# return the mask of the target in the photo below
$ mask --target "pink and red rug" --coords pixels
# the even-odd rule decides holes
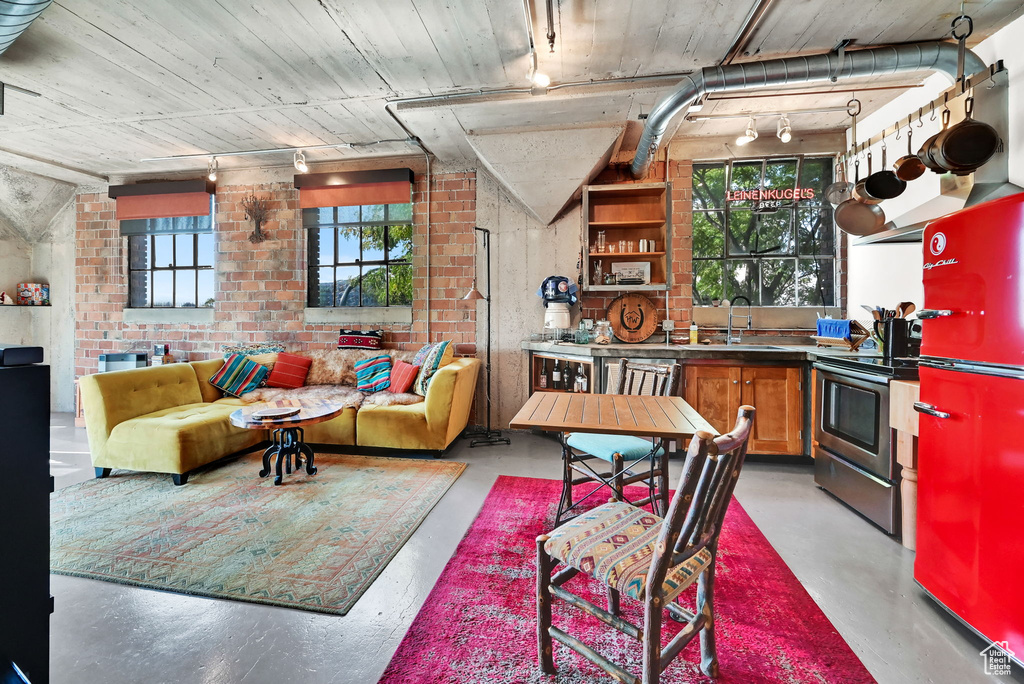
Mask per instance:
[[[599,669],[571,651],[555,643],[556,677],[541,676],[536,666],[535,609],[535,537],[551,529],[561,485],[558,481],[503,476],[495,483],[481,511],[454,554],[405,637],[380,681],[389,684],[417,682],[494,684],[532,682],[567,684],[610,681]],[[663,672],[663,683],[716,682],[720,684],[829,683],[859,684],[875,681],[738,503],[733,501],[725,521],[718,559],[717,607],[720,678],[712,681],[701,674],[698,665],[699,648],[695,641]],[[556,600],[554,623],[639,675],[641,654],[638,643]],[[603,592],[589,590],[597,584],[580,575],[565,585],[571,590],[603,606]],[[640,625],[640,603],[623,598],[623,617]],[[680,625],[666,620],[665,641],[677,632]],[[692,603],[693,589],[683,599]]]

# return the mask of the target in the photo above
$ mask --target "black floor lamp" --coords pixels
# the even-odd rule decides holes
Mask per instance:
[[[474,277],[472,289],[464,296],[463,300],[468,301],[486,300],[487,349],[486,354],[486,429],[466,431],[467,436],[472,437],[470,447],[510,444],[510,438],[502,436],[501,430],[493,430],[491,424],[491,349],[492,345],[491,336],[491,269],[490,230],[474,226],[474,230],[482,233],[486,262],[487,294],[483,296],[477,288],[476,278]]]

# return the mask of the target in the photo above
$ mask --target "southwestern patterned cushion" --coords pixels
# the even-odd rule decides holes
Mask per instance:
[[[428,345],[420,349],[412,361],[413,365],[420,366],[420,371],[411,389],[417,394],[425,396],[432,377],[438,369],[451,362],[454,356],[454,350],[450,341],[446,340],[435,344]]]
[[[341,329],[339,333],[338,349],[354,348],[361,349],[378,349],[381,347],[383,331],[361,331],[357,330]]]
[[[226,358],[223,367],[209,379],[210,384],[220,389],[227,394],[237,397],[260,386],[266,378],[269,372],[268,368],[261,365],[241,354],[231,354]]]
[[[390,384],[391,356],[383,355],[370,358],[356,363],[355,368],[357,379],[357,389],[363,392],[377,392],[387,389]]]
[[[637,600],[643,600],[645,596],[647,577],[655,546],[663,524],[662,518],[623,502],[605,504],[579,516],[550,533],[544,549],[548,554]],[[705,548],[692,557],[668,571],[663,587],[667,601],[671,601],[697,579],[702,571],[713,562],[712,554]]]
[[[281,353],[277,355],[276,362],[267,379],[267,386],[288,389],[293,389],[304,386],[312,362],[309,358],[293,354]]]

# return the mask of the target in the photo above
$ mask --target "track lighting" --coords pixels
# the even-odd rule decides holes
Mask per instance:
[[[784,113],[778,121],[777,130],[777,136],[782,143],[787,143],[791,141],[792,137],[792,131],[789,119]]]
[[[208,178],[210,182],[216,181],[217,177],[218,165],[218,161],[216,157],[211,157],[209,161],[208,168]]]
[[[301,173],[305,173],[308,172],[308,168],[303,152],[299,150],[295,151],[293,163],[296,170]]]
[[[745,145],[753,141],[759,136],[756,127],[756,121],[755,117],[751,116],[748,121],[746,129],[743,135],[739,136],[736,140],[736,145]]]
[[[542,88],[546,88],[550,85],[551,81],[549,76],[539,71],[535,71],[532,76],[532,83],[537,87]]]

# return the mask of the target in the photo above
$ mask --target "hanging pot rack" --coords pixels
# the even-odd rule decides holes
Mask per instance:
[[[998,60],[985,70],[964,79],[963,83],[957,83],[945,90],[931,102],[924,105],[906,117],[900,119],[894,124],[884,129],[866,140],[854,144],[838,157],[838,163],[845,164],[863,153],[869,148],[915,122],[919,128],[923,119],[929,118],[929,113],[934,114],[936,107],[946,107],[950,101],[954,100],[973,88],[978,87],[990,81],[997,75],[1006,71],[1002,60]]]

